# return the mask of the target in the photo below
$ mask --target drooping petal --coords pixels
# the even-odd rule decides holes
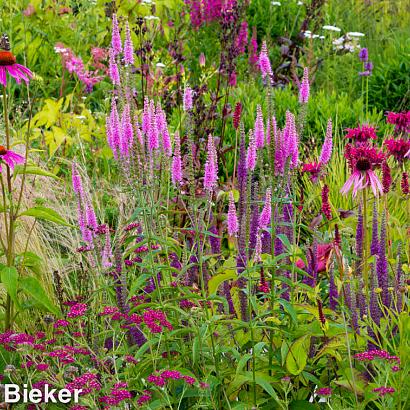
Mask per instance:
[[[0,83],[4,86],[8,85],[7,84],[6,77],[6,70],[5,66],[0,66]]]

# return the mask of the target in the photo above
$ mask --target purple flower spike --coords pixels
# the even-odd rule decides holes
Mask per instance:
[[[308,102],[309,98],[310,91],[309,76],[308,68],[306,66],[304,69],[302,81],[299,92],[299,101],[301,104],[305,104]]]

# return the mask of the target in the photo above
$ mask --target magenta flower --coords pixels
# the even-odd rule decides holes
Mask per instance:
[[[272,200],[271,193],[271,188],[267,188],[264,206],[259,218],[259,227],[260,229],[264,229],[269,225],[271,218],[271,204]]]
[[[258,62],[259,66],[262,76],[263,79],[267,76],[271,77],[273,73],[272,70],[269,58],[268,53],[266,42],[265,40],[262,45],[261,51],[260,53]]]
[[[374,392],[378,393],[379,396],[382,397],[386,395],[387,394],[392,394],[396,391],[395,390],[393,387],[389,387],[381,386],[383,387],[374,388],[373,391]]]
[[[117,64],[115,58],[115,53],[112,47],[109,51],[109,75],[111,80],[114,85],[120,85],[120,77]]]
[[[358,191],[370,186],[375,196],[379,193],[383,195],[383,187],[380,181],[374,171],[375,168],[380,166],[385,160],[385,156],[381,151],[377,151],[376,148],[370,146],[364,145],[358,147],[354,147],[350,144],[347,144],[345,151],[345,155],[352,173],[340,191],[342,194],[346,195],[353,187],[353,196],[355,197]]]
[[[111,44],[113,52],[114,57],[121,53],[122,51],[122,46],[121,39],[119,31],[118,22],[116,14],[113,14],[112,19],[112,39]]]
[[[231,191],[229,195],[229,204],[227,221],[228,231],[229,236],[236,236],[239,230],[238,221],[235,204],[234,197],[232,191]]]
[[[22,65],[16,63],[16,59],[14,55],[9,51],[4,50],[0,50],[0,82],[3,86],[7,86],[7,73],[15,79],[19,85],[23,79],[27,84],[32,76],[33,76],[32,72],[26,67]]]
[[[304,69],[302,81],[299,92],[299,102],[302,104],[306,104],[308,101],[310,92],[309,75],[308,69],[306,66]]]
[[[259,231],[256,237],[256,243],[255,248],[253,261],[256,263],[258,263],[262,261],[261,257],[262,251],[262,243],[261,234]]]
[[[385,145],[388,151],[389,155],[393,156],[398,162],[403,163],[404,159],[409,157],[410,149],[410,141],[402,138],[397,138],[399,139],[389,139],[384,141],[384,145]]]
[[[130,109],[130,105],[126,104],[123,111],[121,120],[121,124],[120,145],[120,149],[121,157],[128,157],[130,149],[132,148],[134,137],[133,131],[133,127],[131,121]]]
[[[324,143],[322,147],[321,153],[319,159],[319,161],[322,166],[327,164],[330,160],[332,153],[333,144],[332,137],[332,121],[330,118],[328,121],[326,134]]]
[[[175,131],[174,140],[174,156],[173,154],[171,173],[172,183],[176,186],[177,184],[182,182],[182,162],[180,148],[180,140],[179,133]]]
[[[110,135],[109,145],[113,152],[114,158],[117,159],[118,155],[118,148],[120,147],[121,135],[121,130],[119,117],[116,102],[114,97],[112,101],[110,117],[110,132],[109,137]]]
[[[207,160],[205,164],[204,181],[204,187],[206,190],[211,191],[215,188],[218,179],[217,172],[218,171],[217,164],[217,156],[213,138],[210,134],[208,140],[208,147]]]
[[[332,394],[332,389],[329,387],[323,387],[325,388],[321,388],[317,390],[316,389],[316,394],[320,396],[331,396]]]
[[[193,99],[192,90],[189,85],[187,85],[184,90],[183,99],[183,110],[186,112],[192,110],[193,106]]]
[[[133,65],[134,63],[134,51],[133,44],[131,38],[131,34],[128,21],[127,20],[126,27],[126,36],[124,44],[124,61],[126,64]]]
[[[256,149],[256,144],[254,136],[253,130],[249,130],[249,142],[246,159],[246,168],[253,171],[255,169],[257,156]]]
[[[0,172],[2,172],[1,162],[7,164],[12,171],[14,170],[14,166],[20,164],[24,164],[25,160],[25,158],[19,154],[16,153],[10,150],[8,150],[3,146],[0,145]]]
[[[346,134],[345,138],[350,139],[352,139],[356,144],[359,143],[364,143],[368,141],[369,139],[373,139],[376,140],[377,138],[376,130],[375,128],[365,124],[352,129],[351,128],[347,128],[348,133]]]
[[[264,124],[262,110],[260,105],[257,105],[257,114],[254,126],[254,133],[256,148],[259,149],[263,148],[265,140]]]

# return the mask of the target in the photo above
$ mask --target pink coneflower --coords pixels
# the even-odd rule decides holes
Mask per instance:
[[[349,164],[352,174],[342,188],[340,192],[346,195],[353,186],[353,196],[355,197],[358,191],[370,186],[375,196],[383,193],[383,187],[380,181],[374,172],[375,168],[380,166],[385,160],[384,154],[373,147],[365,145],[355,147],[348,143],[345,149],[345,156]]]
[[[271,188],[267,188],[264,206],[259,218],[259,227],[260,229],[264,229],[269,225],[271,218],[271,203],[272,199],[271,194]]]
[[[246,168],[253,171],[255,169],[257,156],[256,149],[256,145],[253,130],[249,130],[249,142],[246,159]]]
[[[262,110],[261,106],[258,103],[257,108],[257,113],[255,122],[254,127],[254,133],[256,148],[259,149],[263,148],[265,140],[265,136],[264,125]]]
[[[302,104],[306,104],[308,101],[310,92],[309,75],[308,69],[306,66],[304,69],[302,81],[299,92],[299,102]]]
[[[131,38],[131,34],[128,21],[127,20],[126,27],[126,36],[124,44],[124,61],[126,64],[133,65],[134,63],[134,53],[133,44]]]
[[[27,84],[32,76],[33,76],[32,72],[26,67],[22,65],[16,63],[16,59],[14,55],[9,51],[4,50],[0,50],[0,82],[3,86],[7,86],[7,73],[15,79],[19,85],[23,79]]]
[[[25,162],[25,158],[19,154],[16,153],[10,150],[8,150],[3,146],[0,145],[0,172],[2,172],[1,162],[7,164],[12,171],[14,170],[14,166],[19,164],[23,164]]]
[[[183,99],[183,110],[186,112],[192,110],[193,106],[193,101],[192,90],[189,85],[187,85],[184,90]]]
[[[175,185],[182,182],[182,162],[180,150],[180,140],[179,133],[175,131],[174,140],[174,156],[173,154],[171,173],[172,183]]]
[[[345,138],[350,139],[352,139],[356,144],[359,143],[363,143],[369,140],[370,139],[377,139],[376,130],[375,128],[365,124],[352,129],[351,128],[347,128],[347,133],[345,137]]]
[[[114,57],[121,53],[122,51],[122,46],[121,39],[119,31],[118,22],[116,14],[113,14],[112,19],[112,38],[111,45],[113,52]]]
[[[268,53],[266,42],[265,40],[262,45],[261,51],[260,53],[258,62],[259,66],[262,76],[263,79],[267,76],[271,77],[273,73],[272,70],[269,58]]]
[[[217,156],[213,138],[210,134],[208,140],[208,147],[207,160],[205,164],[204,181],[204,188],[209,191],[211,191],[215,188],[218,177],[217,174],[218,169],[217,166]]]
[[[410,140],[407,140],[400,138],[396,139],[389,139],[384,141],[384,145],[385,145],[388,151],[389,155],[394,157],[400,163],[404,161],[404,159],[408,157],[408,153],[410,149]]]
[[[228,211],[227,222],[228,232],[229,236],[236,236],[239,230],[238,221],[235,204],[234,197],[232,191],[229,194],[229,206]]]

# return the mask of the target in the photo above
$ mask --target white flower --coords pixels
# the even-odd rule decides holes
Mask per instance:
[[[273,6],[281,6],[281,3],[276,1],[272,1],[271,4]]]
[[[142,0],[141,2],[142,4],[151,5],[153,3],[152,0]]]
[[[302,4],[303,6],[303,2],[302,1],[298,1],[297,5],[301,6]]]
[[[354,37],[362,37],[366,35],[364,33],[356,32],[349,32],[348,31],[347,36]]]
[[[340,37],[340,38],[333,40],[332,44],[333,43],[335,45],[339,45],[344,44],[342,43],[346,40],[345,39],[344,37]]]
[[[149,20],[159,20],[159,17],[151,15],[149,16],[145,16],[144,19]]]
[[[319,36],[320,39],[322,40],[326,37],[322,35],[323,36]]]
[[[335,26],[327,25],[326,25],[322,27],[324,28],[322,29],[331,31],[340,32],[341,30],[341,29]]]
[[[166,64],[164,64],[160,62],[156,64],[156,67],[161,68],[167,67],[164,65]]]

